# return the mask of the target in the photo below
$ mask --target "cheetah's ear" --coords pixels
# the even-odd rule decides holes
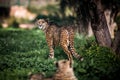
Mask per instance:
[[[54,61],[54,63],[57,69],[59,66],[57,61],[56,61]]]
[[[56,68],[60,67],[59,66],[57,61],[56,64]]]
[[[47,18],[44,20],[48,23],[51,21],[49,20],[51,19]]]

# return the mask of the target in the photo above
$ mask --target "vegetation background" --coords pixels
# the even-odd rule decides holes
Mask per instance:
[[[45,38],[45,34],[34,25],[35,20],[41,18],[49,19],[49,20],[58,24],[59,25],[70,25],[75,22],[75,18],[71,12],[67,7],[66,9],[66,13],[62,15],[61,7],[60,9],[59,1],[57,2],[54,0],[49,1],[49,0],[20,0],[15,0],[13,1],[9,0],[9,2],[11,5],[15,4],[20,5],[16,8],[19,10],[18,7],[24,6],[28,6],[24,8],[21,9],[28,12],[26,14],[31,16],[35,13],[35,17],[31,20],[27,17],[18,18],[18,17],[5,14],[6,7],[2,6],[0,6],[0,8],[5,9],[5,10],[0,13],[1,20],[0,23],[0,74],[0,80],[27,80],[29,75],[32,73],[36,73],[38,72],[42,73],[46,76],[44,77],[49,77],[53,75],[56,69],[54,62],[59,60],[62,59],[67,59],[67,56],[59,46],[55,48],[55,59],[48,59],[48,55],[49,51]],[[106,47],[100,46],[97,44],[94,36],[88,37],[88,34],[84,34],[86,33],[83,28],[82,33],[76,33],[74,41],[75,43],[75,47],[77,52],[84,57],[84,61],[82,62],[79,61],[74,58],[74,64],[73,66],[76,77],[77,76],[78,80],[119,80],[120,78],[120,59],[118,55],[114,54],[114,53],[111,49]],[[1,0],[1,4],[6,4],[8,9],[9,8],[13,7],[8,5],[8,0]],[[40,6],[32,5],[33,4],[38,4],[39,1]],[[24,25],[23,24],[28,27],[20,27],[20,25]],[[64,15],[66,16],[61,16]],[[31,27],[33,28],[28,28]]]

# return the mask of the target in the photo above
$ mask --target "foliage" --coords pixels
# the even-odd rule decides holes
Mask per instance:
[[[7,22],[9,26],[14,26],[18,27],[19,25],[19,23],[17,22],[15,17],[10,17],[6,19],[6,23]]]
[[[39,72],[44,73],[46,77],[52,76],[56,69],[54,63],[54,62],[58,60],[68,58],[60,47],[57,47],[55,50],[55,59],[51,60],[52,59],[48,59],[48,55],[49,51],[46,43],[44,34],[42,31],[38,30],[26,30],[9,28],[7,29],[0,29],[0,80],[26,80],[29,74]],[[118,80],[120,75],[117,73],[120,71],[120,67],[119,58],[116,57],[112,52],[112,51],[107,48],[97,46],[94,40],[94,37],[90,38],[86,38],[82,35],[78,35],[78,33],[75,38],[75,45],[76,51],[84,57],[84,61],[82,62],[77,61],[79,60],[74,59],[74,64],[75,74],[78,78],[78,80]]]
[[[38,14],[42,14],[45,10],[47,12],[45,13],[46,15],[49,14],[50,15],[51,13],[51,15],[55,13],[59,13],[59,9],[58,4],[54,5],[51,5],[43,6],[39,8],[28,6],[28,10],[31,12]]]
[[[3,76],[1,77],[0,78],[6,78],[2,80],[8,80],[10,79],[4,76],[12,77],[14,80],[18,80],[20,78],[17,78],[19,76],[25,77],[30,73],[39,71],[43,72],[50,71],[54,70],[53,63],[53,60],[47,60],[44,58],[47,58],[47,55],[46,55],[48,52],[45,40],[44,39],[43,33],[37,30],[35,31],[31,31],[15,29],[11,29],[5,30],[7,29],[4,29],[0,30],[0,61],[0,74],[3,74]],[[15,79],[13,78],[16,76],[17,76]],[[48,65],[50,66],[45,66]],[[45,60],[45,62],[43,61]],[[51,68],[52,66],[53,68]],[[44,56],[41,56],[42,55]],[[40,56],[42,57],[39,57]]]
[[[89,11],[94,7],[95,9],[96,5],[95,6],[94,1],[96,3],[100,1],[101,2],[104,9],[104,10],[108,9],[112,9],[112,7],[115,11],[115,8],[119,9],[120,7],[120,1],[118,0],[60,0],[60,8],[63,14],[64,13],[66,12],[66,8],[69,7],[72,12],[72,13],[76,14],[76,18],[79,20],[83,20],[84,23],[88,22],[92,17],[91,15],[90,17],[91,13]]]
[[[75,19],[74,16],[70,16],[64,17],[62,15],[63,11],[61,12],[60,13],[60,8],[59,4],[50,5],[50,4],[46,6],[43,6],[39,8],[28,6],[28,9],[29,11],[37,14],[37,18],[36,16],[35,20],[38,19],[43,18],[55,23],[56,23],[61,26],[62,25],[64,25],[73,24]]]
[[[120,16],[118,16],[115,21],[119,24],[120,24]]]
[[[8,25],[8,26],[16,28],[20,27],[19,26],[19,24],[23,23],[21,24],[25,23],[28,23],[33,22],[27,19],[20,18],[16,18],[12,16],[10,17],[5,19],[5,21]]]
[[[83,55],[85,59],[84,61],[79,63],[80,64],[76,63],[78,64],[74,67],[78,67],[75,69],[76,71],[77,76],[78,74],[79,80],[112,80],[116,79],[114,80],[119,80],[119,77],[117,76],[120,76],[119,72],[120,70],[119,66],[120,67],[119,59],[114,55],[113,54],[108,48],[97,46],[96,44],[92,44],[91,47],[90,47],[85,51],[84,55]]]

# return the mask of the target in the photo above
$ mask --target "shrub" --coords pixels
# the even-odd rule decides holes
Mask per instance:
[[[79,78],[79,80],[119,80],[120,73],[119,75],[120,68],[118,67],[120,67],[119,58],[113,54],[113,52],[109,49],[105,47],[101,47],[97,45],[92,45],[92,46],[87,49],[86,49],[85,53],[81,54],[84,56],[84,61],[79,63],[77,63],[76,67],[75,65],[75,70],[77,75]]]
[[[9,28],[7,29],[0,29],[0,80],[26,80],[29,74],[31,73],[42,72],[44,73],[46,77],[52,76],[56,69],[54,63],[54,61],[67,58],[67,56],[63,51],[61,48],[57,47],[55,50],[55,58],[54,60],[48,59],[48,54],[49,52],[47,44],[45,40],[45,36],[42,31],[38,30],[23,30],[18,28],[12,29],[14,28]],[[74,59],[74,65],[75,73],[78,79],[79,80],[119,80],[119,79],[120,73],[119,75],[120,69],[120,60],[116,55],[115,56],[111,50],[105,47],[101,47],[96,44],[94,38],[94,37],[86,39],[83,35],[76,35],[75,40],[75,47],[77,52],[84,57],[84,61],[82,62],[81,62],[76,59]]]

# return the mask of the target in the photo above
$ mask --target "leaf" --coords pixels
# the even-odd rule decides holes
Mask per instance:
[[[79,68],[78,71],[82,73],[86,73],[87,71],[83,68]]]

